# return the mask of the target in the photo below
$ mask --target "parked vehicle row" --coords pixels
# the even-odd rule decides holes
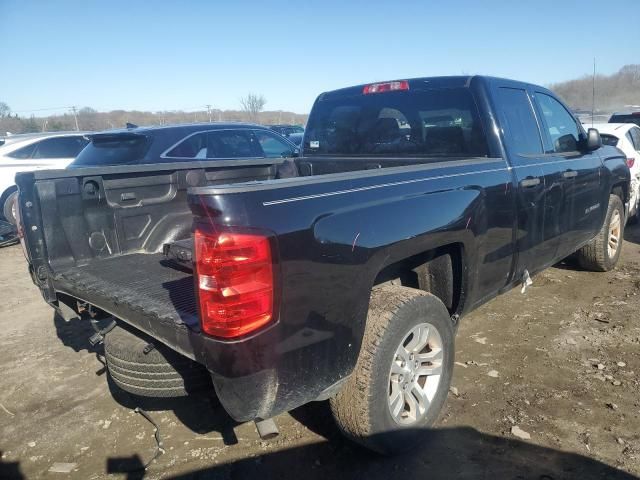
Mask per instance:
[[[0,150],[0,216],[9,221],[15,223],[15,215],[13,206],[17,190],[14,179],[17,172],[30,171],[40,169],[48,169],[65,168],[80,152],[90,141],[84,136],[86,132],[57,132],[53,133],[14,135],[4,137]]]
[[[633,123],[607,123],[603,124],[594,124],[593,127],[599,130],[603,144],[613,146],[619,148],[626,156],[626,161],[631,173],[630,198],[627,214],[630,220],[636,221],[639,213],[638,206],[640,199],[640,127]]]
[[[104,319],[92,342],[104,340],[109,375],[120,388],[138,395],[175,396],[212,385],[223,407],[237,421],[255,420],[261,433],[274,416],[312,401],[329,399],[336,424],[351,439],[379,452],[401,452],[419,444],[446,400],[453,369],[456,326],[468,312],[573,253],[584,268],[601,272],[614,268],[621,253],[631,174],[624,153],[602,140],[597,129],[585,129],[553,92],[535,85],[487,76],[420,78],[361,85],[324,93],[317,98],[308,121],[300,154],[268,130],[254,126],[196,126],[130,129],[93,135],[71,169],[18,173],[19,197],[18,219],[30,272],[44,299],[66,318]],[[147,355],[150,342],[158,348],[151,367]]]

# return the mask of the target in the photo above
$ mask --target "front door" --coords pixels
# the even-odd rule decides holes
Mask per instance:
[[[543,141],[545,149],[545,177],[552,183],[547,186],[546,213],[553,216],[554,221],[546,223],[550,229],[549,234],[555,238],[557,260],[567,256],[594,237],[601,227],[608,205],[600,194],[601,190],[600,186],[602,163],[597,151],[585,151],[586,135],[582,127],[563,104],[549,93],[536,90],[533,95],[543,129]]]
[[[555,259],[556,247],[553,222],[555,218],[553,212],[549,211],[546,197],[554,192],[548,192],[554,181],[545,174],[551,170],[545,167],[552,159],[545,157],[540,129],[528,92],[519,84],[506,83],[498,84],[495,92],[499,105],[497,109],[504,139],[504,143],[514,175],[516,194],[516,209],[517,213],[516,236],[517,262],[515,272],[515,279],[521,279],[525,270],[531,272],[547,265]]]

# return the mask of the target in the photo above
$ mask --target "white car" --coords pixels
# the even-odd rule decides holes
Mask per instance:
[[[51,133],[16,135],[7,136],[0,139],[0,217],[15,224],[15,211],[13,205],[17,190],[14,179],[17,172],[30,171],[41,169],[62,169],[72,162],[89,141],[85,136],[86,132],[49,132]]]
[[[600,133],[603,144],[614,146],[618,148],[624,152],[627,158],[627,163],[631,172],[631,187],[628,217],[629,219],[639,217],[640,187],[640,127],[632,123],[596,123],[592,127],[597,129]],[[591,127],[589,122],[585,122],[585,126]]]

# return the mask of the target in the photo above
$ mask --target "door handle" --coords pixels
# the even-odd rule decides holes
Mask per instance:
[[[567,171],[563,172],[563,177],[566,178],[575,178],[578,174],[578,172],[574,170],[565,170]]]
[[[520,181],[520,186],[524,188],[528,188],[536,186],[540,184],[540,179],[537,177],[528,177]]]

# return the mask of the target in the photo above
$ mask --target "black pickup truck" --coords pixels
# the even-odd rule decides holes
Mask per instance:
[[[572,254],[583,268],[598,271],[612,270],[620,255],[630,178],[623,154],[613,147],[602,146],[597,130],[586,131],[554,93],[534,85],[487,76],[410,79],[357,86],[320,94],[310,114],[300,157],[252,159],[241,165],[218,160],[41,171],[19,174],[19,223],[31,275],[47,301],[64,317],[80,316],[90,322],[105,316],[115,319],[96,335],[104,335],[110,375],[120,387],[145,395],[181,393],[193,371],[206,372],[224,409],[236,420],[262,422],[311,401],[329,399],[338,427],[353,440],[384,453],[407,449],[411,437],[428,432],[446,398],[453,368],[456,325],[467,312]],[[165,358],[185,380],[184,385],[161,363],[142,372],[146,355]],[[124,142],[147,134],[143,131],[122,133]]]

